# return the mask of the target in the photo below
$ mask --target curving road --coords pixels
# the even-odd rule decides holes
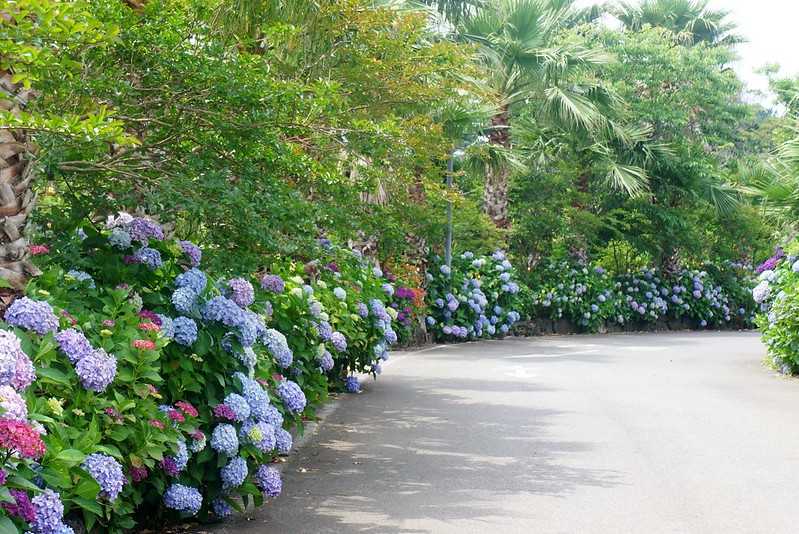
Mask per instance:
[[[254,515],[215,530],[230,533],[505,533],[799,533],[799,381],[780,377],[760,364],[764,353],[756,333],[680,333],[519,339],[438,347],[421,352],[396,355],[377,382],[368,382],[362,395],[342,397],[330,415],[284,465],[284,495]]]

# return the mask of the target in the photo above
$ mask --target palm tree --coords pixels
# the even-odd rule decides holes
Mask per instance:
[[[513,147],[512,124],[514,115],[523,107],[535,106],[537,119],[579,131],[593,131],[607,126],[598,102],[614,100],[613,95],[597,80],[585,74],[611,59],[602,50],[560,41],[561,32],[579,20],[580,11],[573,8],[573,0],[499,0],[468,15],[457,27],[461,39],[479,46],[479,57],[487,77],[487,83],[497,95],[499,105],[486,132],[488,143],[496,147],[491,153],[500,158]],[[484,191],[484,209],[498,227],[508,227],[508,188],[511,169],[510,165],[494,164],[487,167]]]
[[[730,11],[710,9],[708,0],[644,0],[640,5],[623,1],[611,12],[629,29],[637,31],[646,25],[663,27],[683,36],[691,44],[705,43],[711,45],[729,46],[743,42],[743,37],[732,33],[737,27],[733,22],[726,20]]]

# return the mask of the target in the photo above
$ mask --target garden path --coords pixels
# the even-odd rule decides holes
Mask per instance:
[[[344,396],[319,429],[285,464],[283,496],[258,511],[252,520],[240,519],[215,529],[221,533],[504,533],[795,533],[799,528],[799,416],[799,381],[778,376],[761,364],[764,352],[756,334],[712,332],[514,339],[437,347],[420,352],[395,355],[378,381],[366,381],[363,394]]]

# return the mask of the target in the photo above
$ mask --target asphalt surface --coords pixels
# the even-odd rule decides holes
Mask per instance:
[[[660,334],[531,338],[448,346],[395,356],[377,382],[367,382],[363,394],[341,397],[334,410],[285,465],[283,495],[247,519],[243,518],[215,529],[219,533],[460,533],[799,533],[799,381],[777,375],[762,365],[764,351],[755,333],[674,333]]]

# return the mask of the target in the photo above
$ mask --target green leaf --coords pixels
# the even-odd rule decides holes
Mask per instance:
[[[51,367],[40,367],[36,370],[39,377],[47,379],[46,381],[52,382],[58,384],[68,386],[70,385],[70,381],[67,375],[55,368]]]
[[[12,521],[8,517],[0,517],[0,534],[19,534],[19,531]]]
[[[85,459],[86,455],[80,451],[75,449],[65,449],[58,454],[54,459],[70,465],[76,465],[80,463]]]

